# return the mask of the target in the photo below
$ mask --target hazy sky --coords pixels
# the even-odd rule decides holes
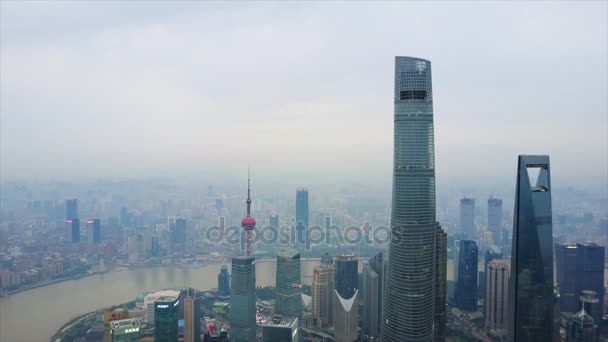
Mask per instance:
[[[1,2],[1,92],[1,179],[34,178],[170,176],[241,172],[249,162],[258,174],[288,175],[305,174],[346,174],[352,178],[390,177],[392,163],[394,55],[416,56],[432,60],[438,177],[445,179],[461,177],[515,177],[517,153],[550,153],[554,182],[607,184],[608,170],[608,2],[399,2],[318,2],[310,3],[296,2],[107,2],[100,1],[40,2]]]

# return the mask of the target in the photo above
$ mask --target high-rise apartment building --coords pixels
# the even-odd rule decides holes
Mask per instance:
[[[517,179],[516,183],[511,268],[509,288],[509,341],[525,342],[532,341],[552,341],[555,333],[554,320],[555,300],[553,281],[553,250],[552,227],[551,189],[549,157],[540,155],[519,155],[518,160]],[[536,177],[536,181],[531,180],[531,175]]]
[[[363,268],[363,321],[363,333],[368,336],[374,338],[378,338],[380,333],[381,315],[382,311],[381,309],[383,289],[383,282],[384,266],[383,253],[380,252],[368,261]]]
[[[509,261],[496,259],[491,261],[486,265],[487,283],[486,287],[487,291],[485,306],[485,328],[489,333],[501,336],[506,336],[508,308],[508,292],[509,270]]]
[[[436,229],[436,249],[435,253],[436,257],[435,292],[435,310],[434,333],[434,342],[444,342],[446,337],[447,306],[447,234],[438,222]]]
[[[474,222],[475,214],[475,199],[465,197],[460,200],[460,226],[463,235],[465,239],[476,239],[476,231]]]
[[[321,259],[321,264],[313,268],[312,293],[312,314],[315,320],[318,328],[325,328],[333,324],[333,295],[335,275],[335,267],[333,263],[333,259],[326,253]]]
[[[306,238],[307,230],[309,226],[309,212],[308,189],[301,187],[296,190],[296,240],[297,238],[296,244],[300,245],[302,246],[306,244]]]
[[[289,247],[280,247],[277,253],[276,278],[275,313],[280,315],[301,318],[302,316],[302,300],[301,277],[300,254],[297,249]]]
[[[487,230],[491,233],[494,244],[498,246],[502,246],[502,208],[503,200],[501,199],[490,197],[487,203]]]
[[[395,57],[394,109],[394,153],[392,207],[391,212],[391,236],[383,308],[381,335],[382,341],[433,341],[434,326],[435,242],[436,237],[435,178],[433,112],[431,61],[410,57]]]
[[[478,248],[476,242],[472,240],[460,240],[460,247],[458,263],[458,278],[456,279],[455,300],[457,306],[461,309],[469,311],[477,311],[478,259]]]

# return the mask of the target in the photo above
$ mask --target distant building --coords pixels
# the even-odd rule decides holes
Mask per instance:
[[[65,221],[66,233],[66,241],[68,242],[75,243],[79,243],[80,241],[80,222],[78,218],[74,218],[76,219],[66,219]]]
[[[195,319],[195,305],[194,298],[190,297],[186,297],[184,300],[184,342],[194,342],[195,340],[195,331],[194,327]],[[200,335],[200,331],[196,333],[196,335]],[[197,338],[197,342],[201,338]]]
[[[436,257],[435,288],[435,309],[434,332],[434,342],[444,342],[446,338],[447,302],[447,233],[442,229],[441,225],[437,222],[436,231],[435,253]]]
[[[8,247],[8,231],[5,227],[1,226],[0,227],[0,252],[1,252],[5,251]]]
[[[166,297],[177,297],[180,295],[180,291],[172,290],[165,290],[161,291],[148,293],[144,296],[144,302],[143,304],[145,312],[144,321],[148,323],[148,324],[152,324],[155,320],[155,302],[161,298]]]
[[[87,221],[87,235],[88,241],[90,244],[99,243],[101,240],[101,234],[100,219],[90,219],[88,220]]]
[[[296,190],[296,244],[302,246],[306,245],[306,238],[307,230],[309,226],[309,209],[308,190],[305,188],[301,187]]]
[[[371,337],[375,338],[379,337],[381,320],[381,309],[383,289],[383,282],[384,266],[383,253],[380,252],[369,260],[363,267],[363,321],[363,333]]]
[[[456,306],[461,309],[469,311],[477,311],[478,259],[478,250],[476,242],[471,240],[460,240],[460,246],[458,264],[458,276],[456,284],[455,297]]]
[[[276,276],[276,280],[275,313],[286,316],[302,318],[302,300],[301,277],[300,254],[297,249],[289,247],[280,247],[277,253]]]
[[[332,258],[326,253],[321,260],[321,264],[313,268],[312,293],[312,315],[318,328],[325,328],[332,325],[333,321],[333,295],[335,276],[335,269]]]
[[[221,296],[226,296],[230,295],[230,275],[228,271],[227,266],[225,263],[224,265],[222,265],[221,269],[218,275],[218,291]]]
[[[594,243],[577,243],[577,271],[575,276],[577,283],[577,291],[579,291],[579,295],[583,295],[583,291],[593,291],[597,296],[599,303],[595,308],[587,311],[593,318],[595,322],[602,322],[603,316],[604,288],[605,251],[605,247]]]
[[[66,220],[70,220],[77,219],[79,218],[78,213],[78,199],[70,199],[66,200]]]
[[[487,228],[489,232],[491,232],[494,244],[498,246],[502,246],[502,210],[503,200],[501,199],[490,197],[487,203]]]
[[[174,342],[178,340],[178,323],[179,315],[178,310],[179,300],[179,296],[165,296],[157,299],[154,304],[154,342]]]
[[[110,322],[111,334],[112,342],[139,342],[141,338],[140,330],[141,326],[141,320],[134,318],[129,319],[117,320]]]
[[[508,292],[509,270],[509,265],[508,261],[502,260],[492,260],[486,265],[487,279],[487,292],[485,304],[485,329],[489,332],[497,332],[502,335],[506,335],[508,308]]]
[[[567,331],[566,342],[599,342],[599,333],[598,328],[593,319],[583,308],[580,311],[570,317],[567,324]]]
[[[358,295],[358,288],[354,292],[348,299],[341,296],[337,289],[334,292],[334,335],[337,342],[353,342],[358,340],[358,308],[359,304]]]
[[[280,229],[279,228],[279,219],[278,215],[274,214],[272,214],[269,219],[269,226],[276,230]]]
[[[555,244],[555,250],[556,276],[560,294],[559,303],[559,307],[561,312],[577,313],[580,309],[580,302],[579,300],[580,292],[577,286],[577,260],[578,252],[577,245],[567,243],[565,244]]]
[[[267,318],[262,324],[262,342],[298,342],[299,340],[298,318],[276,314]]]
[[[129,311],[122,307],[104,311],[103,315],[104,329],[104,341],[111,341],[112,337],[111,334],[112,333],[111,326],[111,321],[123,320],[129,318]]]
[[[465,239],[475,239],[476,235],[474,220],[475,214],[475,199],[465,197],[460,200],[460,226]]]
[[[478,295],[485,300],[486,295],[487,277],[486,272],[488,263],[493,260],[498,259],[502,259],[503,255],[500,249],[495,245],[491,245],[488,249],[485,254],[483,268],[479,273],[478,291]]]
[[[553,341],[556,333],[554,315],[556,303],[553,280],[553,248],[551,194],[550,167],[548,156],[520,155],[518,159],[517,179],[516,183],[514,217],[509,290],[509,341],[525,342],[532,341]],[[530,178],[529,173],[538,172],[537,179],[535,183]]]
[[[232,259],[231,295],[230,308],[230,319],[231,325],[229,337],[231,341],[237,342],[244,341],[255,341],[256,337],[256,304],[255,281],[255,259],[252,257],[237,257]]]

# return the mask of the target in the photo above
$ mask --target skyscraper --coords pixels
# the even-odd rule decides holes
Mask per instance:
[[[334,260],[336,269],[335,280],[335,289],[342,297],[348,299],[352,297],[358,287],[358,260],[355,255],[349,254],[337,255]]]
[[[435,286],[435,310],[434,333],[434,338],[435,342],[444,342],[446,337],[446,326],[447,314],[446,310],[447,292],[447,235],[438,222],[436,229],[436,263]]]
[[[296,244],[301,245],[306,245],[306,233],[309,226],[309,212],[308,191],[306,188],[300,187],[296,191],[296,239],[297,237]]]
[[[280,247],[277,253],[276,280],[276,288],[275,313],[286,316],[296,317],[301,319],[302,315],[302,300],[301,279],[300,254],[297,249],[289,247]]]
[[[222,265],[221,269],[218,275],[218,291],[221,296],[226,296],[230,295],[230,275],[227,268],[226,264],[225,264],[223,265]]]
[[[511,273],[509,287],[509,341],[525,342],[530,341],[552,341],[554,332],[554,310],[555,300],[553,282],[553,252],[550,165],[548,156],[528,155],[519,155],[518,160],[518,166],[515,197],[514,220],[512,247]],[[529,173],[538,172],[536,183],[531,182]]]
[[[154,342],[173,342],[178,341],[178,314],[179,296],[165,296],[157,299],[154,304],[154,323],[155,327],[154,332]]]
[[[577,272],[577,258],[578,252],[576,244],[555,244],[556,276],[559,289],[560,296],[559,301],[559,307],[561,312],[577,313],[580,309],[580,299],[579,301],[580,292],[577,288],[577,277],[579,276]]]
[[[475,211],[475,199],[466,197],[461,199],[460,204],[460,226],[462,230],[463,235],[465,239],[474,239],[476,236],[474,221]]]
[[[97,243],[101,241],[101,236],[100,219],[90,219],[88,220],[87,221],[87,234],[88,242],[91,244]]]
[[[369,260],[363,269],[363,333],[370,337],[377,338],[380,332],[382,295],[383,291],[383,280],[384,268],[383,253],[380,252]]]
[[[184,342],[194,342],[194,315],[195,311],[194,298],[190,297],[186,297],[184,300]]]
[[[592,243],[577,243],[576,280],[578,294],[581,295],[583,291],[588,290],[593,291],[596,293],[599,304],[587,311],[593,318],[596,323],[602,323],[604,296],[604,279],[605,257],[605,247]]]
[[[502,246],[502,208],[503,200],[501,199],[490,197],[487,204],[487,225],[488,231],[492,232],[492,238],[494,243],[498,246]]]
[[[491,245],[488,249],[485,254],[483,268],[481,272],[479,272],[478,293],[480,297],[485,299],[486,294],[487,276],[486,272],[488,263],[493,260],[498,259],[502,259],[503,257],[501,250],[495,245]]]
[[[269,224],[273,229],[278,230],[279,226],[279,219],[278,215],[274,214],[272,214],[269,219]]]
[[[435,176],[431,63],[427,60],[409,57],[396,57],[395,64],[394,107],[394,154],[391,223],[391,239],[389,249],[388,267],[385,287],[381,333],[383,341],[433,341],[434,319],[435,246],[436,223],[435,210]]]
[[[485,304],[485,329],[490,333],[504,336],[507,328],[508,300],[508,292],[509,266],[508,262],[504,260],[491,260],[486,266],[486,271],[488,275],[486,288],[487,292]]]
[[[312,314],[316,321],[317,328],[325,328],[333,323],[333,297],[335,270],[332,257],[326,253],[321,259],[321,264],[313,268],[312,293]]]
[[[262,342],[299,342],[299,327],[298,318],[279,315],[278,313],[267,318],[262,325]]]
[[[69,199],[67,200],[66,201],[66,220],[75,219],[79,218],[78,217],[78,200],[76,199]]]
[[[256,341],[256,317],[255,266],[255,259],[252,255],[251,246],[251,231],[255,229],[256,221],[251,215],[251,202],[249,180],[248,176],[247,216],[241,222],[244,231],[245,241],[245,256],[233,258],[232,263],[230,318],[231,323],[230,340],[234,342]]]
[[[358,289],[355,289],[352,295],[348,298],[344,298],[336,289],[334,292],[334,335],[337,342],[352,342],[357,341],[358,335],[358,308],[359,304],[358,295]]]
[[[66,219],[65,221],[66,237],[66,241],[68,242],[75,243],[79,243],[80,241],[80,222],[78,218],[73,218],[75,219]]]
[[[458,263],[458,275],[455,293],[455,301],[457,306],[461,309],[471,311],[477,311],[478,259],[478,248],[476,242],[472,240],[460,240],[460,249]]]

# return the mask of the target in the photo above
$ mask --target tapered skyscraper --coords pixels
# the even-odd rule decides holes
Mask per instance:
[[[553,281],[553,255],[551,189],[549,156],[520,155],[518,159],[518,169],[515,196],[514,221],[513,231],[511,269],[509,288],[509,341],[525,342],[530,341],[553,341],[554,327],[554,315],[555,299]],[[529,176],[534,173],[538,173],[536,182]]]
[[[431,61],[409,57],[396,57],[394,95],[394,153],[393,186],[391,220],[391,237],[388,266],[385,288],[381,334],[383,341],[433,341],[436,219],[435,221],[435,189],[433,111],[431,72]]]

